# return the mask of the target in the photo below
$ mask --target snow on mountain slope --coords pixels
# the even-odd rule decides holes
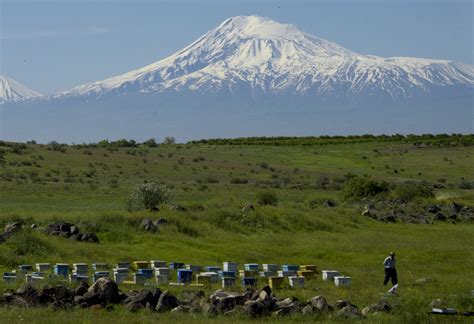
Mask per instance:
[[[5,76],[0,75],[0,103],[12,102],[16,102],[29,99],[35,98],[41,96],[41,94],[28,88],[27,87],[12,79]]]
[[[291,25],[281,24],[270,19],[256,16],[238,16],[226,20],[216,28],[208,32],[186,48],[162,60],[139,69],[101,81],[89,83],[55,95],[53,98],[75,97],[85,95],[101,96],[112,93],[119,94],[142,93],[163,93],[169,91],[187,91],[200,94],[215,94],[223,91],[228,92],[250,91],[251,95],[256,91],[263,94],[274,95],[288,94],[305,95],[314,95],[320,97],[335,97],[347,102],[371,97],[386,98],[393,101],[412,97],[420,93],[430,93],[434,87],[457,86],[474,88],[474,66],[449,61],[399,57],[386,58],[358,54],[334,43],[303,32]]]

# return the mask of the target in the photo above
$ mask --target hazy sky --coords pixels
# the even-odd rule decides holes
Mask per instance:
[[[384,56],[408,56],[445,59],[474,64],[473,53],[473,0],[371,0],[281,1],[265,0],[243,1],[115,1],[111,0],[81,1],[52,1],[0,0],[0,73],[11,77],[35,90],[45,93],[60,91],[86,82],[99,80],[138,68],[163,58],[188,44],[230,16],[255,14],[269,17],[280,22],[294,24],[304,31],[333,41],[356,52]]]

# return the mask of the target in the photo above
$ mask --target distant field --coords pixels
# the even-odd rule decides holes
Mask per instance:
[[[454,202],[474,208],[474,190],[467,187],[474,179],[474,145],[446,142],[423,145],[405,140],[336,141],[329,139],[316,142],[267,142],[258,144],[217,142],[128,147],[81,147],[29,144],[22,146],[3,143],[0,152],[0,226],[19,220],[27,227],[33,223],[41,227],[57,220],[73,222],[84,231],[95,232],[100,240],[100,244],[80,243],[29,229],[0,244],[0,271],[8,271],[20,264],[40,262],[115,262],[123,260],[160,259],[203,265],[221,265],[222,261],[238,262],[316,264],[320,269],[333,268],[353,277],[352,289],[337,289],[319,278],[309,282],[304,290],[285,289],[277,292],[278,296],[295,296],[302,300],[322,294],[332,303],[338,299],[348,299],[361,308],[377,301],[386,290],[382,285],[383,275],[382,262],[388,252],[394,250],[398,255],[400,295],[390,298],[395,307],[392,313],[368,318],[373,321],[426,322],[430,301],[440,298],[459,310],[474,310],[473,286],[474,252],[474,224],[470,222],[435,222],[432,226],[401,223],[388,224],[361,216],[361,206],[356,202],[344,201],[339,188],[322,189],[316,185],[321,178],[338,179],[348,174],[365,175],[394,184],[409,180],[426,182],[438,189],[431,203],[446,204]],[[158,181],[172,188],[172,203],[186,207],[186,212],[174,211],[163,205],[158,213],[125,211],[125,202],[132,189],[145,181]],[[190,321],[189,315],[158,315],[146,312],[134,315],[120,309],[111,313],[105,312],[75,311],[74,318],[80,321],[124,321],[139,322],[160,319],[168,321]],[[44,322],[63,322],[70,314],[41,309],[22,310],[1,308],[0,323],[17,322],[21,313],[24,322],[42,317]],[[155,234],[145,233],[138,227],[142,218],[166,218],[170,223]],[[278,197],[278,206],[259,206],[256,201],[257,193],[268,190],[274,191]],[[329,208],[317,202],[326,199],[334,200],[337,207]],[[243,214],[241,208],[248,203],[255,205],[255,211]],[[428,284],[416,284],[415,280],[425,277],[432,279]],[[208,321],[197,315],[192,321]],[[300,321],[312,320],[301,316],[293,319]],[[0,291],[10,287],[0,283]],[[228,321],[226,317],[214,321]]]

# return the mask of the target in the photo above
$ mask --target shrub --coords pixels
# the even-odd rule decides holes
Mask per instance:
[[[394,198],[402,200],[406,202],[414,200],[418,198],[431,198],[435,196],[433,188],[429,185],[425,183],[409,182],[405,182],[396,186],[392,193]]]
[[[155,182],[151,182],[143,184],[137,186],[130,195],[127,202],[127,211],[150,210],[160,204],[165,203],[170,201],[170,191],[166,185],[162,185]]]
[[[373,180],[367,177],[354,177],[346,182],[343,187],[342,194],[345,199],[358,199],[377,196],[379,194],[388,192],[389,188],[387,183],[383,181],[379,181]]]
[[[269,166],[270,165],[266,162],[260,162],[259,165],[262,169],[267,169]]]
[[[246,184],[250,181],[248,179],[244,178],[232,178],[230,181],[231,184]]]
[[[458,184],[458,188],[461,189],[473,189],[474,187],[474,181],[463,180]]]
[[[163,144],[175,144],[175,138],[171,136],[166,136],[163,141]]]
[[[261,205],[269,205],[276,206],[278,203],[278,197],[275,191],[264,191],[257,194],[257,202]]]
[[[153,138],[151,138],[142,143],[149,147],[157,147],[158,145],[155,139]]]

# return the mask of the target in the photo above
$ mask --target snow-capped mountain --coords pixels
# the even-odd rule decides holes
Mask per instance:
[[[359,54],[334,43],[303,32],[291,25],[283,24],[259,16],[240,16],[228,19],[185,48],[166,58],[139,69],[101,81],[92,82],[52,95],[17,103],[0,105],[0,137],[13,140],[66,141],[83,142],[122,138],[146,139],[152,137],[158,138],[171,135],[179,140],[218,137],[376,133],[473,133],[474,66],[450,61],[400,57],[385,58]]]
[[[164,59],[137,70],[104,80],[85,84],[59,94],[55,97],[91,95],[102,96],[111,92],[123,94],[138,93],[161,93],[169,91],[188,91],[206,95],[220,93],[248,91],[251,96],[256,92],[271,95],[293,94],[302,95],[312,95],[322,98],[337,98],[345,102],[362,102],[371,97],[386,98],[392,100],[404,99],[432,91],[434,87],[453,86],[457,85],[474,87],[474,67],[469,65],[440,60],[398,57],[386,58],[358,54],[334,43],[303,32],[291,25],[281,24],[270,19],[256,16],[241,16],[228,19],[184,49]]]
[[[30,89],[16,81],[8,77],[0,75],[0,103],[11,102],[16,102],[36,98],[41,96],[41,94],[37,92]]]

